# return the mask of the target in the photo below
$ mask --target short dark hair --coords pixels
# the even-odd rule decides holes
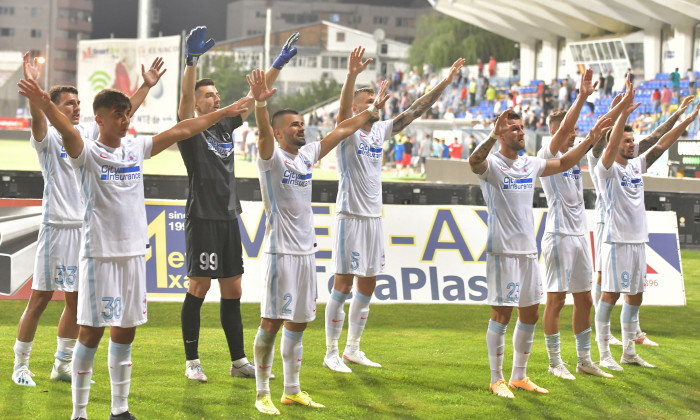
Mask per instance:
[[[516,112],[511,110],[508,114],[507,117],[508,120],[511,120],[522,119],[521,115],[520,114]]]
[[[124,93],[115,89],[104,89],[95,96],[93,103],[93,110],[94,114],[98,114],[98,110],[105,108],[108,109],[115,108],[120,111],[125,110],[130,111],[132,107],[130,100]]]
[[[623,131],[626,132],[632,132],[634,131],[632,126],[628,124],[626,124]]]
[[[195,91],[201,87],[208,86],[214,86],[215,84],[213,79],[207,78],[203,78],[199,80],[198,80],[195,85]]]
[[[285,115],[298,115],[300,114],[296,111],[291,109],[281,109],[274,113],[271,120],[271,124],[274,129],[276,125],[280,118]]]
[[[371,95],[373,95],[375,94],[374,89],[373,89],[370,87],[364,87],[356,90],[355,90],[353,98],[356,98],[359,94],[363,93],[367,93]]]
[[[55,86],[51,88],[49,92],[51,100],[54,104],[58,104],[61,97],[62,93],[70,93],[78,95],[78,91],[76,87],[65,85],[58,85],[60,86]]]
[[[566,111],[560,110],[550,113],[550,114],[548,118],[548,125],[551,127],[553,123],[561,123],[565,117],[566,115]]]

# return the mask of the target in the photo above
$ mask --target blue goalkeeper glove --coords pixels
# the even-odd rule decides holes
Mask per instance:
[[[187,48],[186,63],[187,66],[193,66],[197,64],[199,57],[215,45],[215,40],[211,38],[205,41],[207,28],[204,26],[199,26],[192,29],[186,39],[186,50]]]
[[[294,33],[294,34],[290,36],[284,45],[279,55],[275,60],[271,66],[279,70],[280,70],[297,54],[297,48],[293,46],[298,40],[300,36],[298,31]]]

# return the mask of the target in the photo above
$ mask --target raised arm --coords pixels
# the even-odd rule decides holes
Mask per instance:
[[[252,98],[246,96],[228,106],[202,116],[181,121],[171,128],[154,136],[151,157],[156,155],[178,141],[186,139],[205,130],[223,118],[238,115],[246,111],[252,100]]]
[[[642,154],[648,150],[658,142],[660,138],[671,130],[681,115],[683,115],[695,98],[692,94],[684,99],[678,108],[664,123],[660,125],[647,137],[639,142],[638,153]]]
[[[266,86],[270,87],[274,84],[280,73],[284,65],[286,65],[297,53],[297,49],[294,45],[300,38],[299,32],[296,32],[290,36],[285,43],[280,53],[271,66],[265,74]],[[249,110],[241,114],[242,120],[246,120],[252,111],[252,106]],[[250,97],[251,92],[247,93]]]
[[[186,46],[186,65],[183,77],[181,89],[181,97],[178,110],[178,119],[182,121],[186,119],[193,118],[195,113],[195,88],[197,73],[197,66],[199,58],[206,52],[216,44],[213,38],[206,39],[207,26],[197,26],[190,31],[186,38],[185,44]]]
[[[567,112],[557,132],[554,134],[549,146],[551,155],[556,155],[568,138],[570,134],[574,129],[578,120],[581,110],[587,99],[595,90],[598,82],[593,83],[593,70],[589,68],[584,73],[580,83],[579,93],[574,102]]]
[[[167,69],[160,70],[162,69],[164,62],[162,57],[157,57],[152,64],[148,71],[146,71],[144,65],[141,65],[143,82],[137,91],[130,97],[131,109],[129,116],[130,117],[134,115],[136,111],[142,104],[151,88],[155,86]]]
[[[625,96],[627,92],[631,92],[633,89],[633,85],[630,79],[630,75],[628,72],[625,84],[626,88],[624,93],[620,93],[616,95],[611,104],[610,110],[602,117],[609,118],[613,121],[617,120],[625,105],[622,104],[622,100]],[[594,139],[595,142],[591,150],[591,152],[595,158],[599,158],[601,156],[602,152],[606,145],[605,132],[598,139]]]
[[[29,108],[32,119],[31,129],[33,136],[36,141],[41,142],[46,136],[48,128],[45,115],[31,100],[29,103]],[[38,81],[40,74],[37,58],[32,61],[29,57],[30,53],[26,52],[23,58],[23,69],[24,79]]]
[[[273,96],[277,89],[268,90],[265,73],[260,69],[255,69],[250,76],[246,76],[248,83],[251,87],[250,94],[255,101],[255,117],[258,128],[258,156],[263,160],[270,160],[274,151],[274,135],[269,116],[266,104],[266,100]]]
[[[489,135],[486,140],[478,145],[469,157],[469,162],[472,172],[478,174],[482,174],[486,171],[487,167],[486,159],[496,142],[502,135],[510,130],[518,127],[518,123],[510,123],[508,119],[508,115],[512,110],[510,107],[500,114],[495,123],[494,128]]]
[[[52,124],[61,134],[64,146],[68,155],[74,158],[78,157],[82,151],[84,144],[79,132],[75,129],[69,118],[62,113],[57,106],[51,100],[50,96],[47,92],[43,91],[36,81],[32,79],[28,80],[22,79],[18,84],[20,89],[19,93],[24,96],[46,116]]]
[[[598,139],[602,133],[610,129],[613,124],[613,120],[604,116],[599,118],[595,125],[590,131],[586,138],[578,145],[566,153],[559,159],[547,159],[546,166],[541,176],[548,176],[568,170],[581,160],[596,139]]]
[[[682,134],[687,128],[698,116],[700,108],[700,103],[690,115],[685,119],[661,137],[659,141],[646,153],[646,163],[648,168],[674,143],[675,143]]]
[[[626,105],[615,123],[607,146],[602,156],[601,161],[605,168],[609,169],[612,165],[618,153],[619,146],[624,132],[624,127],[629,116],[641,103],[634,104],[634,90],[632,90],[626,94],[625,97],[621,103]]]
[[[380,89],[374,100],[373,104],[368,107],[368,109],[342,122],[333,130],[321,140],[321,147],[319,159],[322,158],[342,141],[360,128],[373,116],[378,119],[378,110],[384,106],[390,95],[385,94],[389,84],[388,80],[384,80],[381,84]]]
[[[365,51],[364,47],[358,46],[351,53],[348,62],[348,72],[341,92],[339,109],[337,117],[337,124],[353,116],[352,106],[357,75],[363,71],[369,64],[373,60],[370,58],[363,62],[363,55]]]
[[[461,69],[466,61],[462,58],[458,58],[454,63],[450,69],[449,73],[446,78],[439,83],[427,93],[413,102],[411,106],[393,119],[393,124],[392,135],[400,132],[413,121],[419,117],[429,109],[434,104],[444,91],[446,87],[450,85],[456,75]]]

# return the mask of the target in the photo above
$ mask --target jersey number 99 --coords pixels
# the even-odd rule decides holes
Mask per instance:
[[[218,267],[218,258],[216,253],[209,253],[204,252],[200,254],[200,269],[205,270],[216,270]]]

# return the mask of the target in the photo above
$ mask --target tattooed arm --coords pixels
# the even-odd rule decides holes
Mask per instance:
[[[685,98],[679,107],[664,123],[659,126],[647,137],[639,142],[638,153],[641,155],[657,143],[662,136],[671,130],[680,117],[688,108],[695,98],[692,95]]]
[[[698,113],[700,109],[700,103],[691,114],[684,120],[661,137],[659,141],[646,153],[646,164],[648,168],[674,143],[694,120],[698,117]]]
[[[413,121],[419,117],[429,109],[437,100],[443,92],[446,87],[451,83],[457,73],[465,63],[464,59],[460,58],[453,64],[447,77],[427,93],[418,99],[406,110],[393,119],[393,124],[392,135],[400,132]]]

